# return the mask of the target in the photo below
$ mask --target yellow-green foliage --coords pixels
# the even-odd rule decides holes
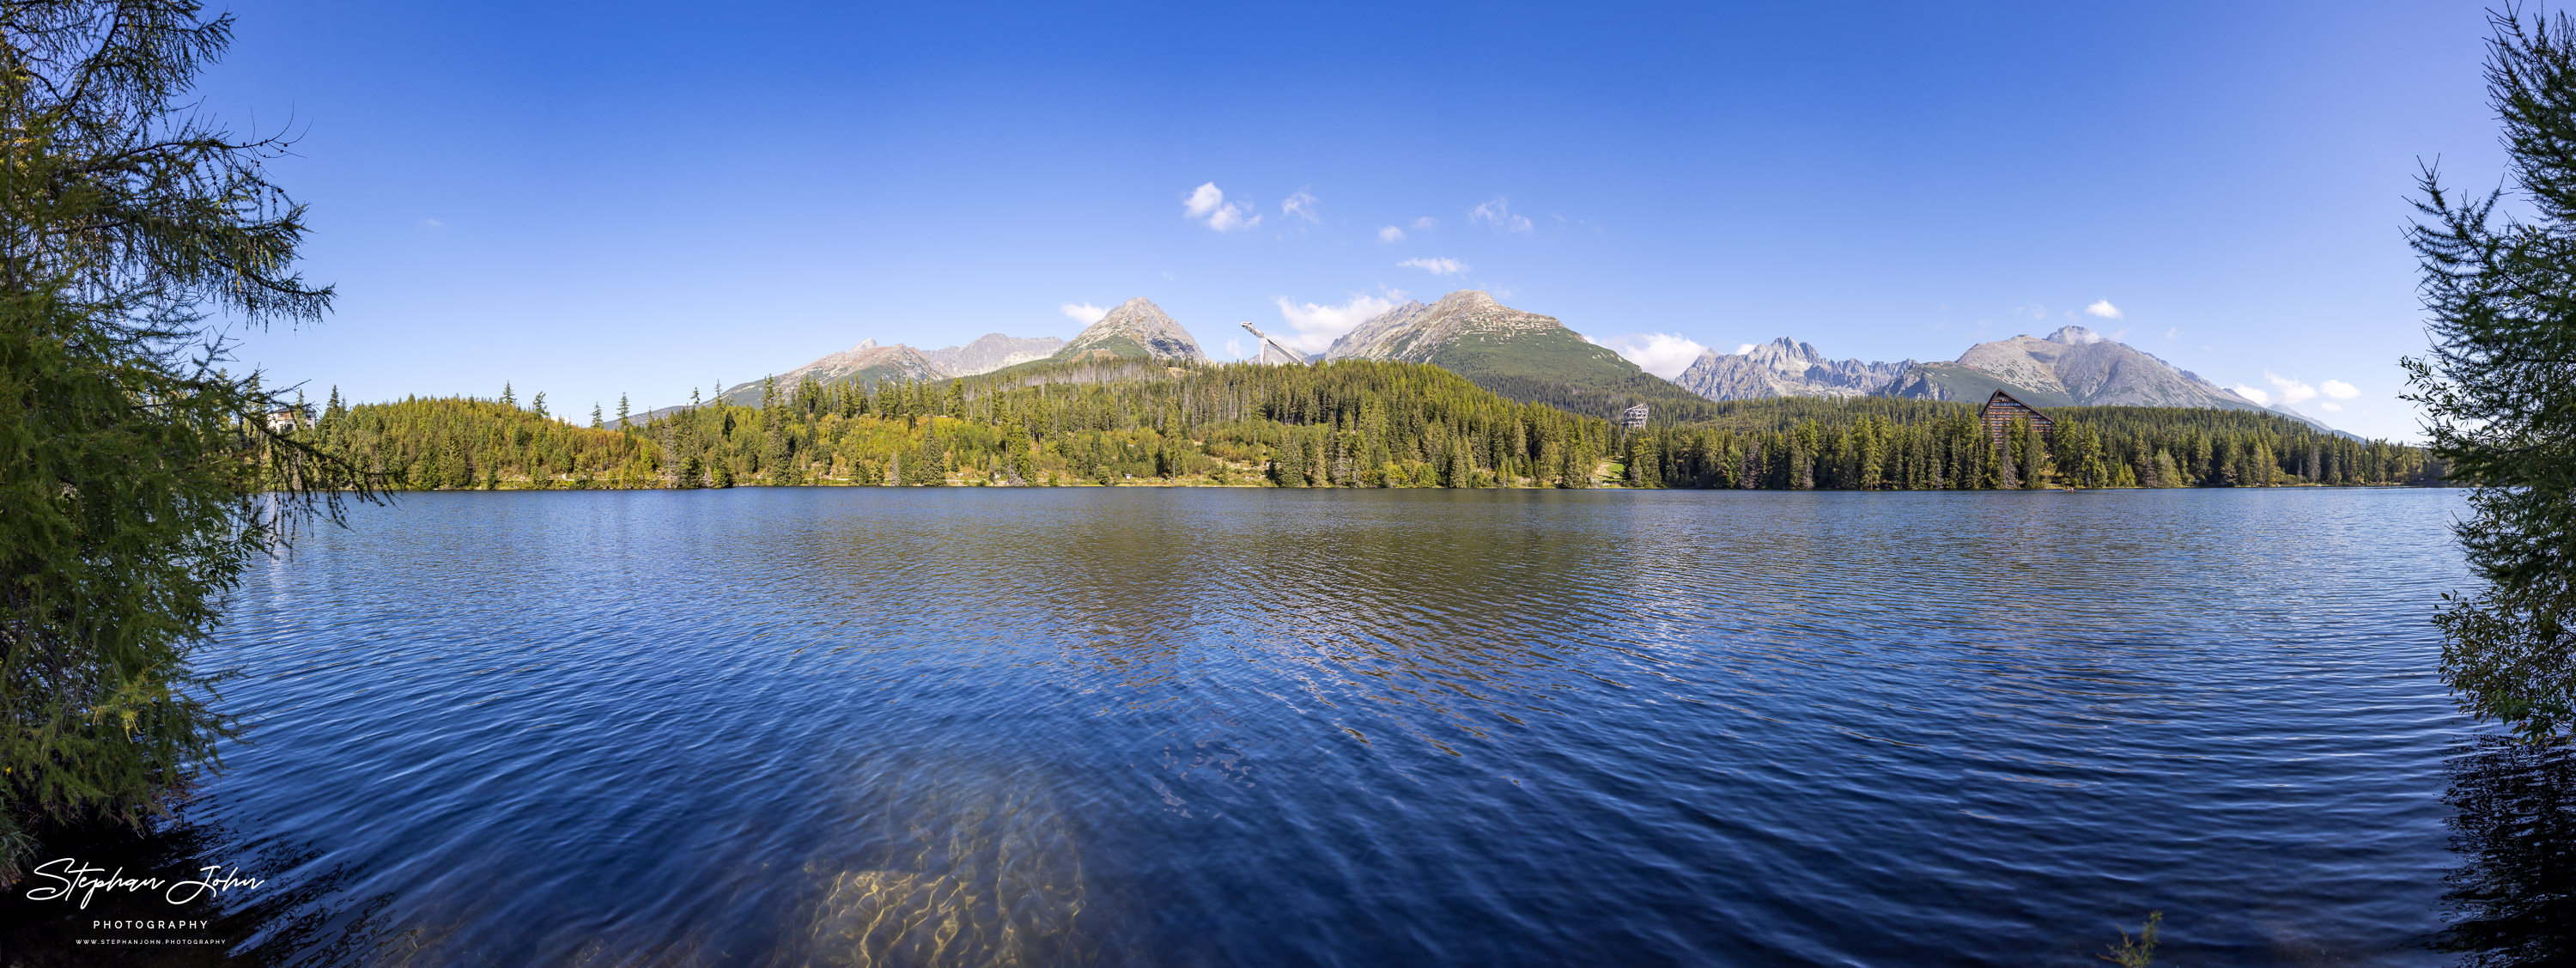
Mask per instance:
[[[727,486],[734,483],[969,484],[1122,484],[1135,482],[1307,486],[1593,486],[1592,467],[1615,436],[1606,422],[1503,398],[1435,366],[1350,360],[1314,368],[1237,365],[1185,368],[1124,361],[1056,365],[946,382],[768,388],[763,407],[703,406],[666,414],[637,431],[660,446],[676,486]]]
[[[506,403],[472,398],[407,398],[399,402],[342,407],[333,402],[314,427],[298,434],[365,471],[384,475],[388,486],[396,489],[572,487],[663,487],[664,483],[656,445],[633,434],[576,427]]]

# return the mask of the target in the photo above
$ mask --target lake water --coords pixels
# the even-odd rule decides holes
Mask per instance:
[[[2530,805],[2566,786],[2563,760],[2479,744],[2438,683],[2430,608],[2465,574],[2444,527],[2464,507],[2457,492],[2336,490],[1930,493],[742,489],[722,492],[420,494],[359,513],[253,577],[209,663],[242,668],[226,699],[254,723],[223,776],[157,840],[92,848],[139,866],[211,857],[269,880],[211,911],[238,956],[334,964],[1372,965],[2086,963],[2153,909],[2165,912],[2162,964],[2445,964],[2545,950],[2555,910],[2514,899],[2564,864],[2526,851]],[[22,941],[70,915],[12,900]]]

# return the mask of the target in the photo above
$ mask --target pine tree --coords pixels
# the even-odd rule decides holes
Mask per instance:
[[[2435,620],[2445,638],[2441,673],[2465,712],[2501,722],[2530,740],[2560,739],[2576,730],[2576,385],[2567,376],[2576,364],[2576,262],[2576,23],[2563,13],[2526,22],[2510,7],[2492,14],[2486,73],[2490,100],[2500,116],[2509,153],[2514,207],[2530,212],[2531,222],[2496,212],[2505,190],[2454,202],[2429,167],[2421,176],[2420,219],[2410,232],[2434,343],[2428,356],[2406,360],[2413,400],[2423,406],[2433,456],[2448,463],[2448,476],[2470,486],[2470,515],[2453,528],[2484,588],[2473,595],[2448,595]]]
[[[499,402],[506,406],[516,407],[516,401],[513,389],[510,383],[505,381],[505,386]]]
[[[591,429],[604,429],[604,415],[601,407],[595,403],[594,407],[594,411],[589,425]]]

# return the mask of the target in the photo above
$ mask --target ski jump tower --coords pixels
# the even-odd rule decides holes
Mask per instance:
[[[1246,321],[1239,324],[1246,330],[1256,336],[1261,348],[1259,362],[1267,363],[1274,349],[1289,361],[1302,365],[1308,365],[1304,355],[1287,347]]]

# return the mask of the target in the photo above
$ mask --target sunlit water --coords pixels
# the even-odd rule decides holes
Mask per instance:
[[[2512,880],[2511,864],[2454,841],[2470,732],[2439,686],[2430,609],[2465,574],[2444,527],[2462,508],[2457,492],[2355,490],[1955,493],[743,489],[723,492],[422,494],[358,514],[252,578],[210,663],[244,669],[225,697],[254,724],[170,849],[259,869],[267,893],[228,907],[234,954],[313,963],[759,965],[2080,964],[2160,909],[2170,964],[2447,964],[2445,923],[2498,914],[2458,899],[2464,870]]]

